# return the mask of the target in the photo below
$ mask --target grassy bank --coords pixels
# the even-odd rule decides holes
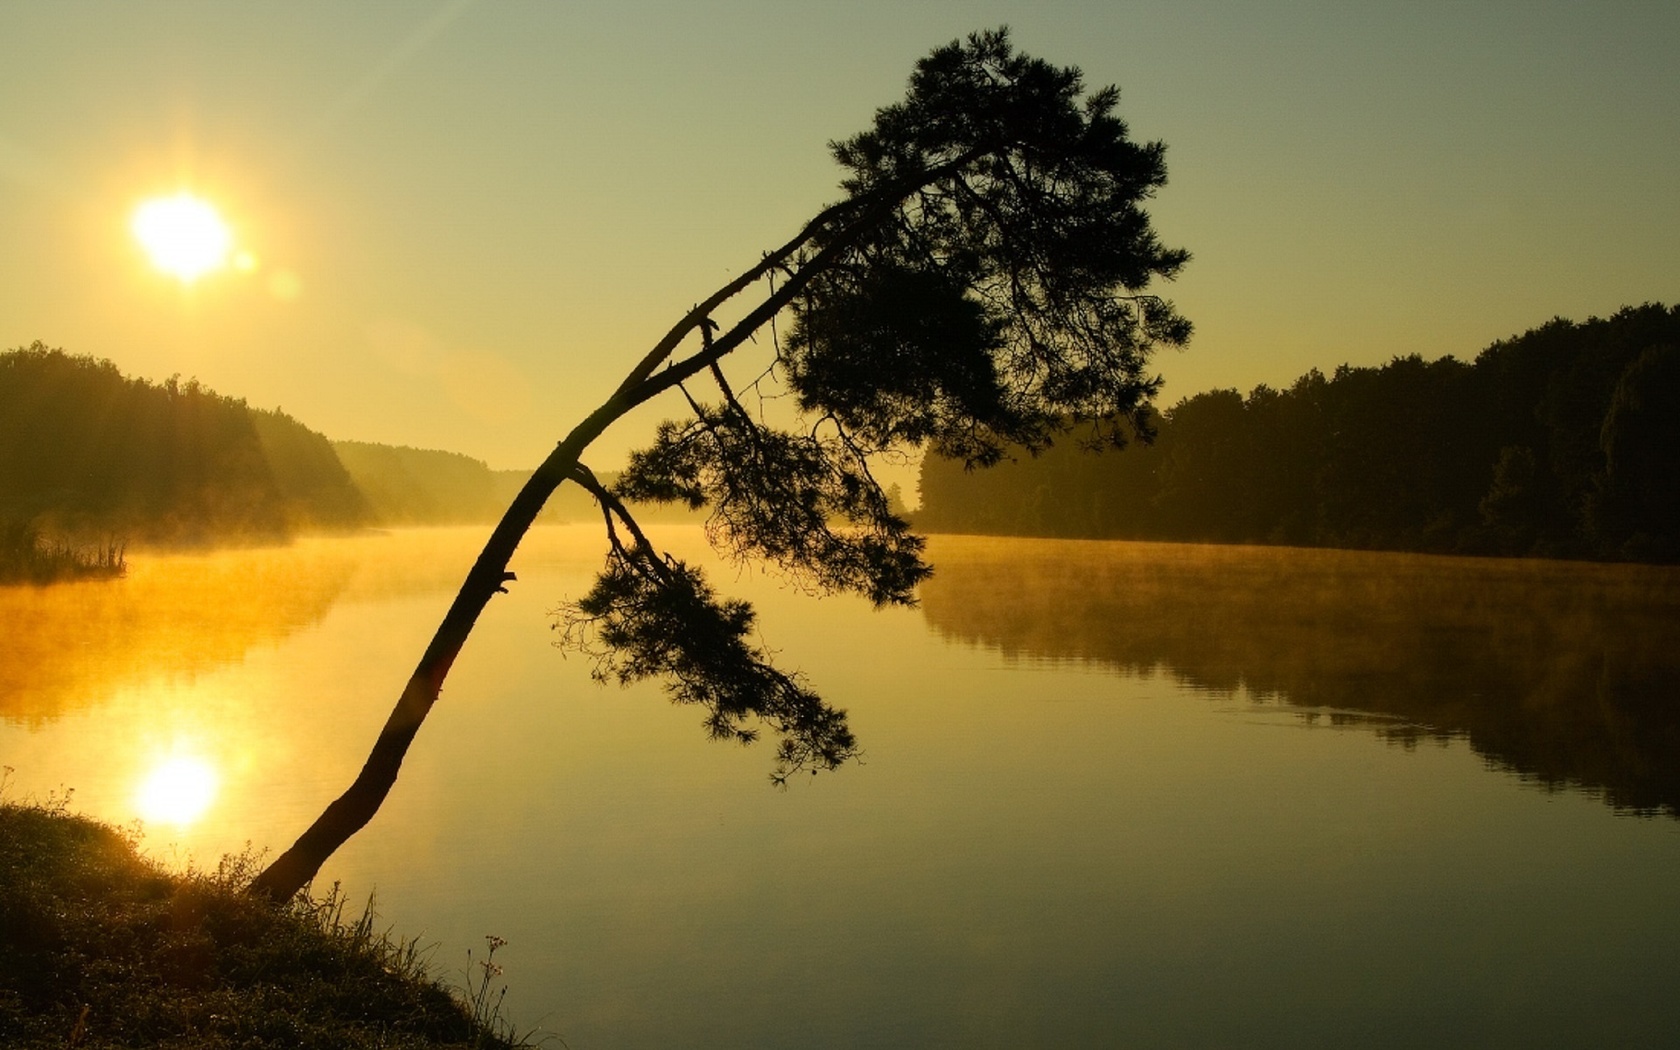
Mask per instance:
[[[138,855],[130,838],[114,828],[66,813],[61,806],[0,803],[0,1045],[10,1047],[332,1048],[503,1047],[511,1045],[487,983],[493,967],[480,971],[485,985],[475,997],[453,993],[433,980],[412,944],[399,944],[376,932],[370,913],[348,922],[338,895],[274,909],[242,895],[248,865],[232,859],[213,872],[168,874]]]

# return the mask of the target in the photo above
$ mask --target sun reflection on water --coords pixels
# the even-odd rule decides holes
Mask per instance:
[[[139,814],[145,820],[185,827],[199,820],[215,800],[220,784],[220,778],[215,768],[203,758],[189,755],[177,755],[163,760],[153,767],[139,787],[135,799]]]

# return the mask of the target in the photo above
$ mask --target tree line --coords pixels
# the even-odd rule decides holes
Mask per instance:
[[[0,564],[0,576],[24,579],[72,575],[78,553],[98,552],[108,567],[124,542],[182,545],[282,541],[300,533],[344,531],[379,525],[449,524],[493,521],[530,472],[497,470],[462,454],[359,442],[334,442],[278,409],[264,410],[176,377],[160,382],[125,376],[112,362],[36,344],[0,354]],[[596,515],[588,496],[579,493],[550,510],[551,521]]]
[[[1074,428],[1037,456],[1016,454],[989,471],[967,470],[962,460],[929,456],[922,465],[918,526],[932,531],[1323,546],[1477,554],[1680,561],[1680,308],[1648,303],[1580,323],[1559,319],[1487,347],[1471,362],[1406,355],[1379,367],[1338,367],[1330,376],[1311,370],[1286,389],[1211,390],[1126,427],[1132,446],[1118,455],[1079,455],[1094,435],[1090,424]]]
[[[300,529],[354,527],[368,521],[368,507],[325,438],[278,410],[264,411],[177,377],[158,383],[125,376],[111,363],[36,344],[0,355],[0,518],[74,535],[120,535],[143,542],[203,543],[234,538],[261,541],[283,538]]]

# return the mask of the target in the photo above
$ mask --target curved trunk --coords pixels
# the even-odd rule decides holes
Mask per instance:
[[[396,703],[356,779],[292,845],[255,878],[247,891],[279,902],[288,899],[310,882],[330,855],[371,820],[393,786],[409,746],[437,698],[447,674],[486,605],[512,576],[506,569],[516,548],[549,496],[577,465],[582,449],[594,435],[583,436],[587,423],[561,444],[527,482],[503,516],[473,566]]]
[[[413,672],[356,779],[293,844],[254,879],[247,892],[276,901],[288,900],[313,879],[327,858],[371,820],[394,785],[409,746],[440,693],[443,682],[486,605],[512,577],[508,570],[513,554],[550,495],[578,468],[583,450],[611,424],[637,406],[713,365],[738,347],[793,300],[804,286],[932,173],[826,208],[790,241],[693,308],[629,373],[613,395],[565,438],[532,475],[498,523]],[[686,336],[709,323],[712,311],[773,270],[787,270],[800,249],[833,222],[843,223],[839,232],[731,329],[706,343],[702,350],[659,371]],[[966,156],[936,170],[949,171],[973,158]]]

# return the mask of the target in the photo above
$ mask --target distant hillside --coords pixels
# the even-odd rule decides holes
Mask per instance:
[[[24,523],[65,535],[119,535],[129,540],[174,543],[274,540],[305,530],[355,528],[371,521],[369,507],[324,437],[281,412],[253,410],[243,402],[173,378],[160,385],[123,376],[114,364],[36,344],[0,355],[0,522]]]
[[[302,532],[349,530],[363,527],[490,523],[498,519],[530,475],[528,471],[490,469],[484,462],[458,453],[353,441],[333,442],[280,411],[262,410],[174,377],[160,384],[124,376],[113,363],[36,344],[0,354],[0,542],[5,548],[74,542],[196,544],[279,541]],[[583,490],[566,484],[550,498],[540,521],[598,520],[599,510]],[[654,507],[643,512],[651,520],[689,517],[680,511]]]
[[[966,471],[961,463],[931,457],[922,464],[919,526],[930,531],[1288,544],[1447,552],[1680,561],[1680,309],[1651,304],[1580,323],[1559,319],[1484,349],[1473,362],[1405,356],[1379,368],[1340,367],[1328,377],[1314,370],[1286,389],[1215,390],[1183,400],[1157,418],[1157,440],[1102,455],[1081,455],[1076,433],[1037,458],[1023,455],[990,470]]]
[[[376,521],[386,525],[463,523],[484,520],[497,513],[498,477],[481,461],[456,453],[353,441],[333,441],[332,446],[340,462],[367,501]]]
[[[482,461],[458,453],[355,441],[336,441],[331,444],[343,466],[367,501],[377,522],[388,525],[426,525],[492,522],[500,517],[529,476],[530,471],[492,470]],[[589,496],[570,484],[557,491],[546,506],[541,521],[590,520],[598,515]]]
[[[491,469],[482,461],[458,453],[355,441],[336,441],[331,444],[345,468],[366,499],[377,523],[391,526],[490,523],[498,520],[530,475],[531,471]],[[592,498],[577,485],[563,485],[550,496],[538,520],[553,523],[600,520],[600,512]],[[695,522],[700,517],[679,506],[631,504],[641,522]],[[609,486],[616,478],[616,472],[601,472],[600,479]]]

